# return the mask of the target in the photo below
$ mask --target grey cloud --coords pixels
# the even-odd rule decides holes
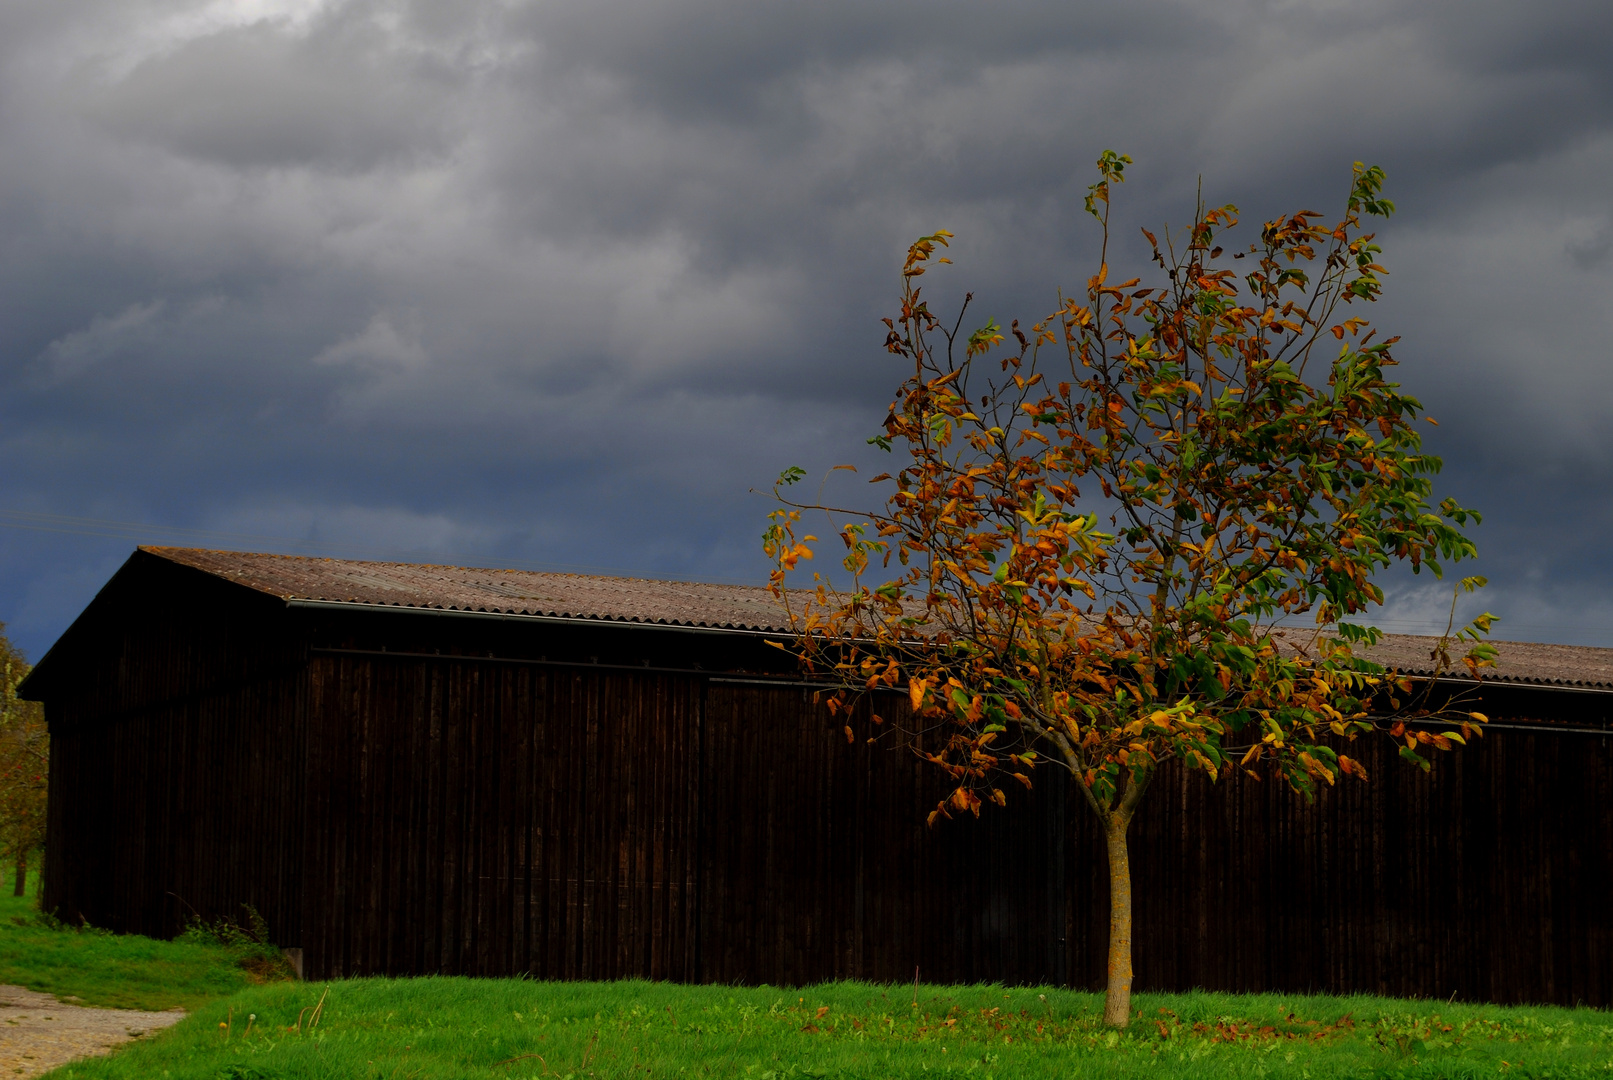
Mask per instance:
[[[953,79],[1005,62],[1018,63],[1050,54],[1088,55],[1115,49],[1169,48],[1199,37],[1221,45],[1224,33],[1207,21],[1196,6],[1158,1],[1130,4],[1124,13],[1102,5],[1081,10],[1060,3],[1034,2],[989,8],[962,2],[869,4],[841,1],[803,6],[777,0],[745,5],[706,0],[653,4],[608,0],[594,5],[538,5],[516,21],[542,44],[542,56],[566,72],[604,71],[627,87],[636,104],[702,126],[725,122],[746,123],[792,109],[787,83],[802,76],[894,63]]]
[[[128,72],[111,78],[91,68],[82,71],[83,112],[117,135],[152,142],[175,153],[235,169],[307,167],[338,170],[368,170],[379,166],[440,158],[453,147],[446,105],[462,87],[465,73],[438,57],[419,54],[373,19],[337,15],[301,29],[266,21],[212,32],[145,59]]]
[[[871,460],[863,442],[899,376],[878,346],[903,247],[918,233],[951,228],[958,264],[929,287],[943,306],[973,288],[980,316],[1035,318],[1090,271],[1092,227],[1079,205],[1097,151],[1114,146],[1138,159],[1117,199],[1117,258],[1133,258],[1137,224],[1183,223],[1201,174],[1207,199],[1239,202],[1248,224],[1301,207],[1335,211],[1356,158],[1385,164],[1401,213],[1381,231],[1393,277],[1378,321],[1405,336],[1406,380],[1444,423],[1431,442],[1449,457],[1445,488],[1489,512],[1480,534],[1495,596],[1560,637],[1594,638],[1607,618],[1575,611],[1574,596],[1613,581],[1593,545],[1565,542],[1542,554],[1539,535],[1595,535],[1613,478],[1608,320],[1609,16],[1601,5],[1306,3],[743,4],[729,0],[513,3],[39,3],[0,10],[0,444],[13,464],[10,507],[456,559],[593,566],[683,577],[759,580],[760,488],[785,465]],[[19,536],[0,556],[0,612],[37,654],[111,565],[119,542]],[[1428,604],[1409,591],[1396,618],[1425,618]]]
[[[43,358],[48,368],[48,377],[57,380],[72,378],[134,344],[148,342],[153,322],[164,312],[165,302],[159,299],[145,303],[133,303],[112,317],[97,315],[86,328],[72,331],[51,342]]]
[[[1613,251],[1613,222],[1605,217],[1596,220],[1582,220],[1571,222],[1571,232],[1564,242],[1564,249],[1574,264],[1582,270],[1592,270],[1606,266]]]
[[[311,359],[314,364],[335,365],[350,364],[374,368],[396,368],[411,369],[423,367],[430,362],[430,357],[420,338],[419,312],[409,310],[396,315],[384,312],[376,314],[360,332],[344,338],[323,350]]]

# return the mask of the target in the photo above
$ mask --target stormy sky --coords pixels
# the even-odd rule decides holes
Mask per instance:
[[[1605,554],[1613,508],[1613,11],[1603,2],[1304,0],[1021,4],[725,0],[368,3],[333,0],[17,0],[0,11],[0,619],[36,659],[139,542],[760,583],[764,490],[783,466],[858,461],[901,373],[880,347],[907,242],[939,227],[958,236],[938,298],[974,291],[980,316],[1038,318],[1092,270],[1096,234],[1080,203],[1098,153],[1112,147],[1136,159],[1118,199],[1117,267],[1143,261],[1135,226],[1184,223],[1199,183],[1210,203],[1237,203],[1252,237],[1261,220],[1299,208],[1338,212],[1356,159],[1384,166],[1399,214],[1379,231],[1391,276],[1375,321],[1403,337],[1401,378],[1441,422],[1429,443],[1447,459],[1441,489],[1486,514],[1476,536],[1500,638],[1613,645],[1613,568]],[[1450,594],[1422,578],[1393,577],[1384,628],[1437,630]]]

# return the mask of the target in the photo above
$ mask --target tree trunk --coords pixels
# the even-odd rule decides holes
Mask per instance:
[[[1110,877],[1111,912],[1104,1021],[1109,1027],[1124,1028],[1129,1026],[1133,977],[1132,956],[1132,935],[1133,925],[1132,894],[1127,833],[1132,814],[1124,810],[1115,810],[1104,816],[1104,821]]]
[[[13,897],[22,897],[25,893],[25,889],[27,869],[27,853],[25,849],[19,848],[16,856],[15,869],[15,876]]]
[[[1110,874],[1110,893],[1111,913],[1104,1020],[1107,1025],[1118,1028],[1128,1027],[1131,1018],[1133,902],[1129,862],[1128,833],[1130,823],[1153,775],[1152,766],[1131,771],[1124,793],[1117,802],[1100,802],[1091,788],[1081,779],[1080,762],[1072,753],[1067,754],[1088,805],[1097,817],[1104,831]]]

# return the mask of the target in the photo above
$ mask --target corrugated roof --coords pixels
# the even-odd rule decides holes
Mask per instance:
[[[450,566],[377,562],[161,547],[141,547],[143,551],[288,600],[307,600],[405,608],[523,615],[718,629],[788,632],[785,611],[765,588]]]
[[[1483,678],[1488,681],[1587,689],[1613,689],[1613,649],[1538,643],[1493,641],[1499,654],[1494,667],[1484,669]],[[1431,674],[1435,671],[1432,654],[1437,638],[1411,635],[1386,635],[1366,653],[1377,663],[1408,674]],[[1465,650],[1454,644],[1449,650],[1456,669],[1452,674],[1463,677],[1467,674],[1459,659]]]
[[[143,551],[287,600],[319,601],[397,608],[517,615],[741,631],[788,633],[784,610],[765,588],[480,568],[378,562],[144,546]],[[1585,689],[1613,689],[1613,649],[1498,641],[1499,661],[1484,677],[1498,682]],[[1433,637],[1388,634],[1369,654],[1373,660],[1408,674],[1433,674]]]

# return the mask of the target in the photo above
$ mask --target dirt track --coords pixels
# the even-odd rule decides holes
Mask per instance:
[[[159,1012],[95,1008],[63,1003],[52,996],[9,985],[0,985],[0,1078],[34,1076],[72,1060],[107,1053],[141,1035],[159,1031],[178,1022],[187,1014],[182,1010]]]

